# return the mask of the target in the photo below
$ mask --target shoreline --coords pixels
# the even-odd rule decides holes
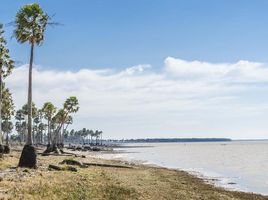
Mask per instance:
[[[253,199],[260,200],[267,200],[268,196],[259,195],[259,194],[234,191],[228,191],[222,188],[219,188],[207,183],[202,179],[183,171],[156,166],[151,166],[139,163],[132,163],[127,161],[111,160],[104,159],[93,157],[99,154],[95,152],[90,152],[70,151],[78,156],[38,156],[38,169],[34,170],[19,168],[15,168],[18,162],[20,152],[16,151],[12,151],[11,155],[5,155],[4,162],[0,161],[0,174],[1,178],[0,185],[0,199],[28,199],[30,200],[37,199],[113,199],[118,200],[123,199],[182,199],[186,200],[195,199],[201,199],[208,200],[212,199],[223,200],[243,199],[249,200]],[[48,165],[52,165],[62,166],[58,163],[65,159],[71,159],[86,163],[99,163],[101,166],[93,166],[86,168],[76,167],[78,172],[48,170]],[[115,166],[126,166],[127,168],[119,168]],[[86,155],[86,157],[79,156]]]
[[[121,162],[130,164],[131,165],[141,166],[145,168],[150,168],[163,169],[169,171],[173,171],[187,174],[187,175],[200,180],[204,183],[202,184],[207,184],[211,186],[216,189],[222,190],[226,192],[244,193],[245,194],[251,195],[262,196],[266,199],[268,200],[268,195],[266,194],[259,193],[246,191],[240,190],[238,189],[225,187],[217,184],[216,183],[213,179],[215,178],[207,176],[206,176],[200,172],[196,171],[190,171],[183,169],[168,167],[162,166],[158,164],[146,162],[147,161],[137,161],[139,160],[134,161],[124,160],[123,158],[121,159],[108,159],[108,158],[104,160],[108,160],[112,162],[117,162],[121,163]],[[103,158],[97,158],[100,159],[105,159]]]
[[[214,173],[207,172],[203,172],[192,169],[183,169],[174,167],[164,166],[158,163],[155,163],[143,160],[128,159],[126,156],[118,156],[116,155],[132,153],[134,152],[129,152],[118,150],[115,151],[109,152],[101,152],[95,153],[91,156],[97,159],[102,159],[114,162],[126,163],[132,165],[140,165],[145,167],[149,167],[162,168],[168,170],[174,170],[179,172],[183,172],[202,180],[205,184],[208,184],[216,188],[218,188],[222,189],[226,191],[235,192],[240,192],[244,193],[260,195],[264,196],[268,198],[268,194],[264,193],[260,193],[252,191],[248,191],[237,183],[232,181],[230,178],[221,176],[215,176],[211,175]],[[131,148],[129,149],[135,148],[131,146]],[[138,147],[142,147],[144,146],[140,146]],[[144,147],[147,148],[147,146]],[[223,182],[226,181],[226,183]]]
[[[126,156],[114,156],[117,155],[125,155],[131,153],[136,153],[134,152],[130,152],[124,151],[118,150],[120,151],[115,151],[107,153],[101,153],[100,151],[100,155],[95,155],[96,158],[104,159],[108,160],[132,163],[134,164],[147,166],[152,167],[156,167],[163,168],[171,170],[175,170],[182,171],[196,177],[201,179],[206,183],[210,184],[216,187],[221,188],[228,191],[235,191],[239,192],[252,193],[261,195],[266,196],[268,197],[268,193],[266,193],[251,191],[242,186],[239,182],[234,181],[233,179],[223,175],[219,174],[216,175],[216,173],[212,171],[203,171],[195,169],[187,169],[162,165],[158,163],[151,162],[147,160],[137,160],[130,158],[130,159]],[[136,146],[132,147],[132,145],[130,149],[134,148]],[[140,146],[138,147],[142,147],[144,146]]]

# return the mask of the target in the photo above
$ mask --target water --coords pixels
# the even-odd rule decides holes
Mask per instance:
[[[122,158],[133,161],[143,161],[149,164],[154,164],[165,167],[186,170],[193,173],[201,175],[204,177],[210,177],[216,185],[222,186],[226,188],[249,192],[261,193],[267,195],[268,193],[268,141],[237,141],[235,142],[192,143],[154,143],[132,144],[127,144],[130,146],[142,146],[142,147],[122,149],[126,152],[113,155],[118,158]]]

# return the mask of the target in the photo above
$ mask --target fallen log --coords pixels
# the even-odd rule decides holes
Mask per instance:
[[[59,163],[59,164],[74,165],[75,165],[83,168],[88,167],[81,162],[76,160],[68,159],[66,159]]]
[[[82,163],[87,166],[91,166],[106,167],[121,168],[126,168],[130,169],[134,167],[129,166],[119,165],[106,164],[94,163]]]
[[[48,167],[49,170],[53,170],[60,171],[62,170],[61,167],[55,165],[51,165],[51,163]]]
[[[48,167],[49,170],[64,171],[68,171],[77,172],[78,171],[77,168],[70,166],[63,166],[63,167],[55,165],[50,164]]]
[[[38,155],[47,156],[73,156],[70,154],[64,154],[50,153],[37,153]]]

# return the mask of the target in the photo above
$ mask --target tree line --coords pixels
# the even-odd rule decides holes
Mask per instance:
[[[68,131],[64,132],[64,140],[65,142],[74,143],[79,143],[84,145],[88,144],[93,145],[102,145],[102,140],[103,142],[102,135],[103,131],[95,130],[95,131],[84,128],[83,129],[76,131],[73,129],[70,131]]]

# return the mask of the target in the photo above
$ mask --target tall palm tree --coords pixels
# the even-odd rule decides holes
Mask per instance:
[[[32,69],[33,65],[34,49],[35,45],[40,45],[44,40],[44,33],[46,29],[49,19],[49,17],[36,2],[32,4],[28,4],[22,7],[17,13],[15,21],[15,29],[14,34],[16,38],[19,43],[29,43],[31,47],[30,54],[29,72],[28,83],[28,132],[26,145],[24,146],[19,163],[19,167],[23,167],[36,168],[36,153],[35,149],[33,145],[32,130]]]
[[[11,74],[12,70],[14,67],[14,61],[10,58],[9,54],[9,50],[6,47],[6,41],[3,36],[4,30],[3,31],[3,26],[4,25],[0,24],[0,153],[4,152],[3,151],[2,131],[2,105],[3,83],[3,79],[7,77],[7,76]]]
[[[56,108],[51,102],[47,102],[45,103],[44,104],[42,110],[45,118],[47,121],[47,130],[48,146],[50,146],[52,141],[51,132],[51,122],[52,118],[56,112]]]

